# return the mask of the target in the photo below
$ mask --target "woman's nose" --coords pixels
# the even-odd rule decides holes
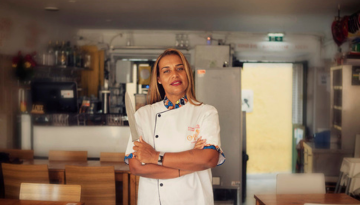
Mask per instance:
[[[173,70],[172,76],[174,77],[178,77],[179,75],[179,73],[176,69],[174,72]]]

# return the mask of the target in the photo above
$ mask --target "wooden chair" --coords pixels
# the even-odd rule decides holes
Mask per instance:
[[[115,174],[113,166],[103,167],[92,167],[70,166],[66,166],[65,168],[66,184],[76,184],[81,185],[81,202],[83,202],[87,205],[100,205],[104,204],[111,205],[116,205],[115,184]]]
[[[81,186],[79,185],[62,185],[50,184],[28,183],[21,183],[20,192],[20,200],[27,200],[50,201],[57,201],[76,202],[80,202],[81,192]]]
[[[16,158],[21,159],[32,160],[34,157],[34,151],[32,150],[13,149],[6,149],[0,148],[0,152],[8,153],[10,157],[10,159],[14,159]]]
[[[118,174],[115,175],[116,181],[115,183],[116,187],[116,201],[118,202],[123,201],[123,205],[128,203],[128,195],[127,197],[129,190],[129,174],[127,173],[123,173],[122,175],[118,175]],[[101,152],[100,155],[100,162],[119,162],[124,163],[124,161],[125,153],[113,152]],[[119,193],[123,192],[122,193],[122,194]]]
[[[100,161],[103,162],[124,162],[125,153],[109,152],[101,152],[100,155]]]
[[[48,169],[47,165],[30,165],[16,164],[12,164],[2,163],[2,169],[4,181],[5,193],[5,198],[12,198],[19,199],[20,185],[27,182],[32,183],[40,183],[49,184],[49,176]]]
[[[324,194],[326,193],[325,184],[325,178],[324,174],[320,173],[301,173],[289,174],[285,173],[283,174],[278,174],[276,180],[276,193],[279,194]]]
[[[49,153],[49,161],[75,161],[86,162],[87,160],[87,151],[64,151],[50,150]]]

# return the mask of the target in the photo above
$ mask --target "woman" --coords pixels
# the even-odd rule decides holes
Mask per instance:
[[[211,168],[224,162],[225,158],[220,148],[220,130],[217,110],[212,106],[203,104],[197,101],[195,97],[193,76],[189,64],[184,56],[180,51],[173,49],[166,49],[158,58],[155,63],[151,79],[149,105],[140,108],[135,114],[138,132],[142,136],[138,142],[132,142],[130,137],[126,153],[125,162],[129,164],[131,173],[140,176],[138,196],[138,204],[155,205],[173,205],[177,204],[196,205],[204,205],[213,204],[212,181]]]

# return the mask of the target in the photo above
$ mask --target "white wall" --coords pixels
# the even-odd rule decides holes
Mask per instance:
[[[0,53],[4,54],[15,55],[18,51],[22,51],[24,55],[25,54],[35,51],[40,54],[45,50],[49,40],[56,40],[65,41],[74,39],[75,29],[56,23],[50,22],[45,19],[41,19],[37,17],[33,14],[26,13],[26,10],[21,9],[12,7],[6,4],[2,3],[0,6]]]
[[[176,34],[183,33],[188,34],[191,48],[197,45],[202,45],[206,44],[206,37],[211,34],[213,39],[212,44],[216,45],[218,39],[222,39],[226,44],[232,44],[234,48],[234,54],[236,58],[242,61],[268,61],[285,62],[308,61],[309,65],[307,107],[307,126],[311,135],[319,128],[325,128],[328,123],[328,117],[326,109],[329,99],[329,93],[315,82],[320,73],[318,72],[327,72],[322,56],[322,38],[319,36],[301,34],[286,34],[283,42],[268,42],[267,33],[222,32],[186,31],[160,31],[140,30],[136,31],[120,30],[106,30],[80,29],[77,36],[81,36],[85,39],[77,42],[80,44],[89,44],[87,43],[102,45],[99,47],[126,46],[126,41],[130,38],[135,46],[155,46],[174,47]],[[148,50],[118,50],[115,52],[130,53],[138,53],[161,52],[161,50],[154,51]],[[187,52],[191,55],[190,63],[194,66],[194,48]]]
[[[176,34],[188,34],[190,45],[192,48],[196,45],[206,45],[206,36],[211,35],[213,39],[212,44],[217,45],[217,40],[221,39],[227,44],[233,44],[235,49],[236,55],[239,59],[244,60],[282,61],[290,61],[309,60],[312,66],[318,66],[322,64],[320,59],[321,45],[320,37],[311,35],[305,35],[287,34],[284,38],[284,42],[268,42],[267,33],[255,33],[233,32],[216,32],[194,31],[175,31],[137,30],[133,31],[123,30],[112,30],[80,29],[78,32],[78,36],[84,37],[84,40],[78,41],[79,44],[98,44],[102,43],[102,47],[121,46],[126,46],[127,39],[131,38],[134,46],[154,46],[175,47]],[[193,59],[191,59],[191,64],[193,64]],[[193,49],[189,51],[192,53]],[[138,50],[137,52],[142,52]]]

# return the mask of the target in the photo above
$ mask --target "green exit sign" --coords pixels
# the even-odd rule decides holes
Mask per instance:
[[[283,40],[283,36],[269,36],[269,41],[276,42],[282,42]]]

